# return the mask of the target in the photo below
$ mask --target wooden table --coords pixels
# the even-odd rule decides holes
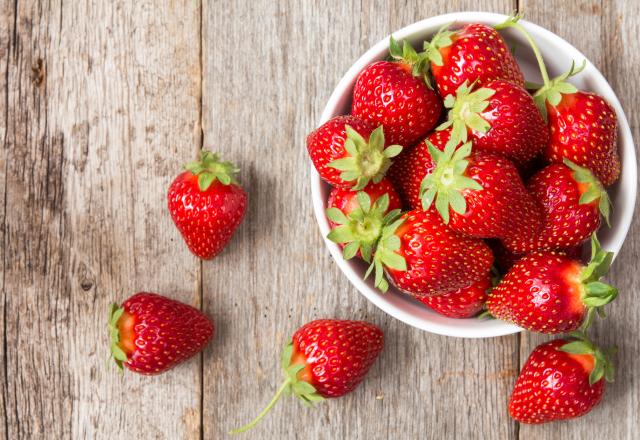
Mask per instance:
[[[352,394],[309,411],[292,400],[282,401],[250,438],[386,439],[473,438],[511,439],[578,438],[637,439],[639,434],[640,307],[638,301],[639,223],[635,222],[609,279],[622,292],[606,322],[597,322],[594,336],[603,344],[619,344],[619,378],[608,390],[603,403],[587,417],[573,422],[534,427],[516,424],[507,415],[506,402],[520,366],[535,344],[548,338],[524,334],[485,340],[447,338],[422,332],[390,318],[359,295],[339,270],[323,244],[312,211],[304,135],[314,127],[334,85],[355,59],[380,38],[419,19],[456,10],[525,11],[527,18],[563,36],[579,48],[605,73],[626,109],[635,137],[639,140],[640,2],[636,0],[557,1],[525,0],[336,1],[329,5],[311,1],[75,1],[0,0],[0,152],[1,370],[0,431],[6,439],[118,438],[215,439],[250,419],[267,402],[280,379],[279,350],[298,325],[317,317],[362,318],[378,323],[387,333],[386,349],[365,382]],[[140,290],[156,291],[202,308],[217,323],[217,336],[202,355],[159,377],[141,377],[103,367],[108,354],[106,328],[107,305]],[[215,260],[202,263],[187,251],[166,210],[166,189],[183,162],[193,159],[201,147],[211,147],[242,167],[241,181],[251,196],[247,218],[229,247]]]

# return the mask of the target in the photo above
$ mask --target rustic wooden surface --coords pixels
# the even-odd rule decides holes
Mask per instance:
[[[337,268],[324,247],[312,213],[304,135],[313,128],[336,81],[365,49],[391,32],[424,17],[457,10],[526,11],[527,17],[570,40],[604,72],[620,98],[638,140],[640,89],[635,78],[640,67],[640,4],[636,1],[463,0],[334,2],[253,0],[232,2],[0,0],[0,226],[1,291],[0,434],[9,439],[108,438],[215,439],[250,419],[267,402],[280,379],[277,354],[297,325],[318,317],[366,318],[385,328],[388,346],[364,383],[352,394],[309,411],[293,401],[282,401],[253,433],[252,438],[488,438],[495,439],[588,438],[635,439],[640,428],[637,372],[640,368],[640,308],[632,298],[640,285],[637,263],[640,252],[639,224],[635,222],[609,279],[622,290],[606,324],[597,323],[595,334],[600,341],[619,344],[619,379],[608,391],[604,403],[590,415],[575,422],[531,427],[511,422],[505,404],[521,362],[542,338],[519,335],[479,341],[448,338],[421,332],[389,318],[359,295]],[[217,336],[203,354],[160,377],[143,378],[104,368],[107,351],[105,324],[107,305],[139,290],[154,290],[200,307],[217,322]],[[242,166],[241,180],[251,196],[247,218],[227,250],[212,262],[201,263],[187,252],[165,209],[165,191],[181,163],[193,158],[204,144]]]

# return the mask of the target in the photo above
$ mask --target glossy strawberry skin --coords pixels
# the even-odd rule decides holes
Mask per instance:
[[[509,251],[500,240],[494,239],[490,239],[486,241],[493,253],[495,260],[495,266],[501,274],[506,274],[517,261],[527,255],[525,254],[519,254]],[[574,260],[584,263],[583,258],[583,245],[578,245],[573,247],[559,251],[555,251],[556,253],[565,255]]]
[[[293,351],[291,364],[301,363],[307,366],[298,374],[299,378],[313,385],[318,393],[325,398],[333,398],[342,396],[352,391],[363,379],[382,350],[384,345],[384,336],[382,331],[374,325],[363,321],[357,321],[326,319],[311,321],[297,330],[293,336]]]
[[[578,329],[585,317],[587,309],[581,299],[583,294],[580,278],[580,273],[583,267],[579,262],[561,254],[546,252],[536,252],[528,255],[517,261],[496,287],[492,291],[487,302],[488,309],[494,317],[511,322],[530,331],[553,334],[558,333],[567,333]]]
[[[440,95],[444,97],[449,94],[455,94],[457,88],[466,81],[470,84],[477,80],[476,85],[480,87],[493,80],[505,80],[522,87],[524,86],[524,77],[516,61],[498,32],[494,29],[488,26],[480,24],[469,24],[454,33],[452,37],[453,44],[439,49],[443,59],[442,67],[431,62],[431,69]]]
[[[486,276],[493,262],[493,255],[487,245],[481,240],[462,235],[448,228],[434,209],[424,210],[413,210],[403,215],[405,222],[394,232],[400,239],[401,245],[397,253],[405,258],[407,267],[406,271],[387,268],[387,273],[394,285],[402,291],[417,298],[448,293],[468,286]]]
[[[550,161],[561,163],[564,157],[579,165],[590,169],[605,186],[613,184],[619,177],[621,170],[621,165],[617,147],[617,119],[614,109],[600,96],[592,93],[584,92],[578,92],[571,94],[564,94],[559,104],[555,108],[547,102],[548,118],[551,138],[544,156]]]
[[[351,188],[354,183],[343,180],[340,175],[342,173],[337,169],[328,166],[331,162],[345,157],[349,155],[344,146],[347,135],[346,136],[345,124],[351,127],[364,138],[368,139],[371,133],[376,127],[374,124],[353,116],[347,115],[335,117],[326,122],[321,126],[309,134],[306,140],[308,152],[313,163],[321,178],[333,186],[340,188]],[[390,145],[387,138],[385,144]]]
[[[456,290],[456,291],[440,295],[418,298],[418,300],[438,313],[451,318],[461,319],[470,318],[481,312],[487,299],[487,293],[492,286],[490,274],[488,274],[470,286]]]
[[[205,191],[201,191],[198,185],[198,177],[190,172],[186,171],[175,178],[168,191],[168,207],[172,218],[192,253],[202,259],[211,259],[220,253],[231,239],[235,231],[242,221],[244,217],[247,205],[247,195],[239,185],[233,183],[225,185],[216,180]]]
[[[386,193],[389,198],[389,209],[385,212],[389,212],[395,209],[400,209],[402,205],[400,197],[389,179],[384,178],[378,183],[372,183],[368,184],[363,191],[367,193],[370,197],[372,204]],[[359,191],[355,191],[347,189],[335,188],[331,191],[327,204],[327,208],[337,208],[347,215],[359,207],[356,196]],[[329,220],[330,226],[333,228],[337,226],[333,221]]]
[[[581,245],[600,227],[601,221],[598,205],[598,200],[585,204],[580,204],[579,199],[585,189],[575,179],[570,168],[563,164],[551,164],[534,175],[526,185],[529,192],[543,209],[544,225],[539,235],[530,240],[505,240],[505,245],[510,251],[521,254],[546,250],[569,250]]]
[[[509,413],[516,420],[522,423],[536,424],[579,417],[591,411],[601,400],[605,390],[605,380],[601,379],[592,385],[589,384],[590,364],[592,370],[593,360],[591,355],[574,355],[559,350],[568,340],[559,339],[544,343],[535,348],[527,360],[517,380],[509,402]]]
[[[466,176],[478,182],[483,188],[482,190],[464,189],[461,194],[466,198],[467,208],[466,213],[462,215],[450,210],[451,218],[449,226],[456,231],[480,238],[509,238],[513,240],[529,240],[540,232],[542,225],[542,209],[527,192],[514,164],[504,157],[481,151],[471,153],[468,169],[464,172]]]
[[[369,65],[359,75],[354,88],[352,106],[352,114],[370,122],[377,126],[381,124],[384,128],[385,138],[390,144],[397,144],[407,147],[411,146],[426,135],[436,125],[442,110],[442,101],[435,91],[429,89],[422,79],[413,76],[409,65],[399,62],[380,61]]]
[[[451,129],[432,132],[427,138],[399,157],[393,164],[389,170],[388,176],[394,183],[400,192],[404,201],[413,209],[417,209],[421,208],[420,191],[421,182],[425,176],[433,171],[435,164],[430,155],[427,145],[427,141],[431,143],[440,150],[444,150],[446,144],[450,137]]]
[[[548,128],[531,96],[523,87],[506,81],[499,80],[486,83],[483,87],[496,91],[489,99],[490,105],[479,115],[492,126],[486,133],[469,129],[469,133],[475,148],[499,154],[511,159],[516,165],[524,165],[543,153],[547,145],[549,138]]]
[[[124,313],[119,322],[121,336],[128,334],[120,343],[128,358],[123,364],[130,370],[145,375],[152,375],[162,373],[191,357],[202,350],[212,338],[214,333],[214,325],[207,317],[198,310],[190,306],[154,293],[140,292],[131,297],[123,303]],[[127,329],[122,328],[125,322]]]

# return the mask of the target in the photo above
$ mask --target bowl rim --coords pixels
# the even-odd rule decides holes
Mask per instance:
[[[384,295],[365,282],[353,267],[354,263],[343,259],[340,247],[326,238],[330,228],[325,212],[325,201],[321,195],[323,181],[311,163],[311,180],[313,208],[324,241],[335,261],[354,287],[370,301],[384,312],[401,321],[419,329],[440,335],[467,338],[484,338],[501,336],[518,333],[524,329],[512,324],[497,320],[485,321],[482,328],[470,329],[460,325],[466,320],[441,317],[430,310],[439,322],[429,321],[414,315],[389,299],[388,295],[401,296],[391,292]],[[586,69],[605,90],[604,96],[616,111],[619,127],[618,148],[625,158],[618,188],[626,194],[624,206],[616,210],[619,219],[617,228],[610,230],[609,245],[607,249],[617,254],[621,248],[632,222],[637,188],[637,168],[634,143],[627,118],[615,93],[606,79],[587,57],[563,38],[536,24],[521,19],[520,23],[536,38],[551,41],[574,59],[586,59]],[[338,114],[337,109],[345,95],[351,93],[352,85],[360,72],[364,67],[380,57],[388,48],[388,36],[374,45],[358,58],[342,77],[334,89],[320,117],[319,126]],[[485,12],[464,11],[440,15],[421,20],[392,33],[397,40],[405,39],[428,28],[436,29],[450,22],[496,24],[506,20],[507,15]],[[400,298],[405,303],[412,301],[408,298]]]

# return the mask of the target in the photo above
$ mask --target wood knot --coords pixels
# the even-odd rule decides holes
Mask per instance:
[[[31,67],[32,73],[32,81],[36,86],[40,86],[44,82],[45,76],[45,67],[44,62],[42,58],[38,58],[35,64]]]

